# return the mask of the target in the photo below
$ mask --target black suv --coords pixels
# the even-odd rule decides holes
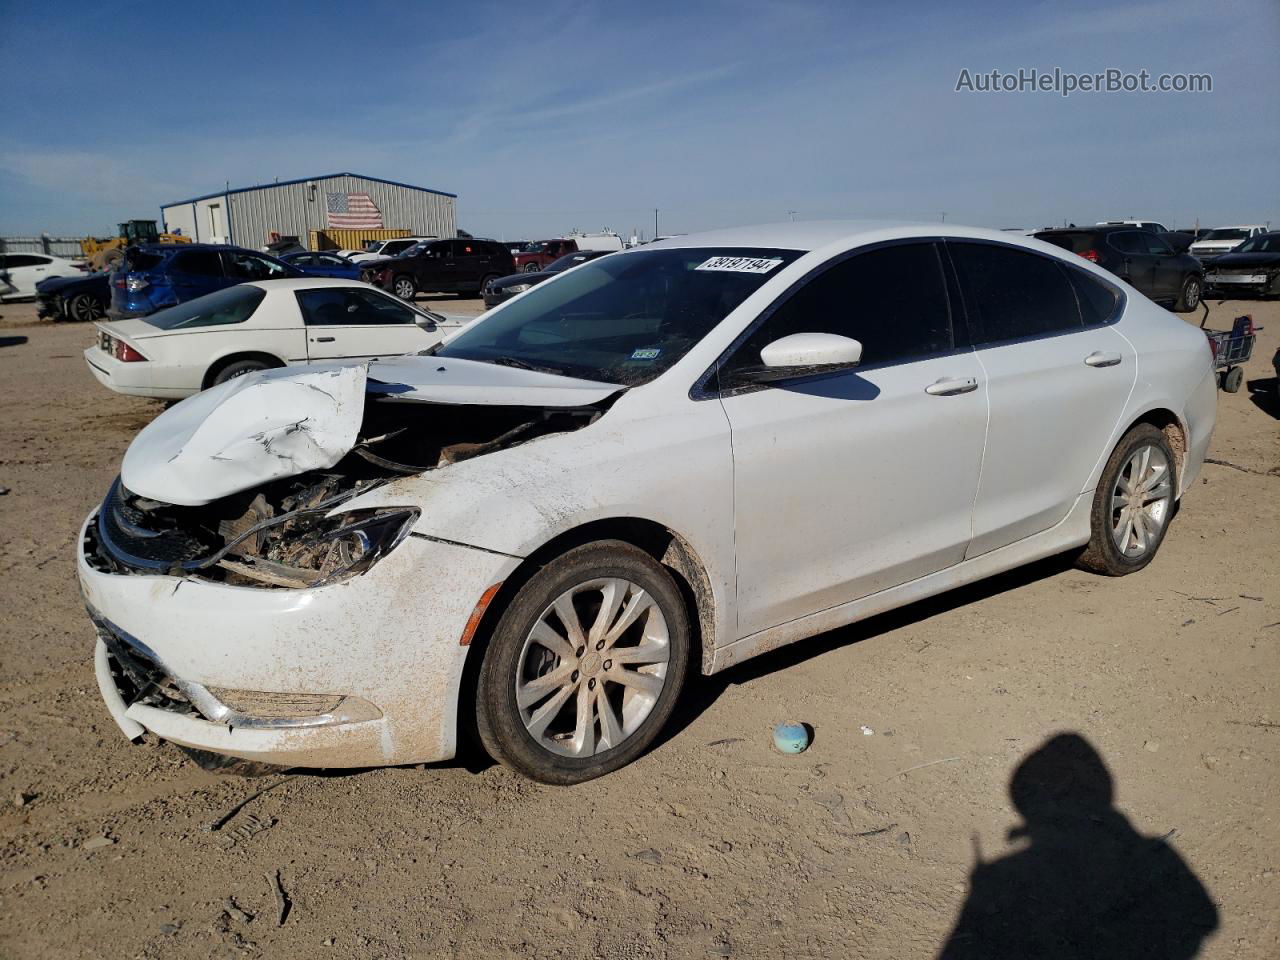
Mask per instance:
[[[397,256],[361,263],[361,279],[391,292],[403,300],[411,301],[418,292],[450,292],[477,296],[489,281],[513,273],[515,269],[513,257],[505,245],[496,241],[472,238],[422,241]]]
[[[1190,312],[1200,304],[1204,284],[1203,269],[1198,259],[1185,252],[1178,253],[1158,234],[1126,225],[1044,230],[1035,234],[1036,238],[1077,254],[1120,277],[1153,301],[1169,304],[1177,312]]]

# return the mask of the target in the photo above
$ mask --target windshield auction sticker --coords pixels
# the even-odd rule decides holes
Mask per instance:
[[[749,273],[752,274],[766,274],[782,263],[782,259],[719,256],[710,258],[694,269],[699,270]]]

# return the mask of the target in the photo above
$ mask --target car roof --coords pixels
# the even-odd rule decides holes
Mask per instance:
[[[292,290],[308,288],[329,287],[356,287],[364,289],[377,289],[362,281],[339,278],[313,277],[295,277],[248,281],[243,282],[249,285],[257,286],[265,290]]]
[[[753,247],[813,251],[837,244],[848,246],[898,237],[949,237],[957,239],[987,239],[1011,245],[1024,245],[1039,250],[1038,244],[1020,235],[998,230],[953,224],[898,220],[821,220],[806,222],[781,222],[730,228],[672,237],[624,253],[637,252],[654,248],[673,249],[685,247]],[[1086,227],[1090,231],[1108,228]]]
[[[1050,234],[1089,233],[1104,234],[1114,232],[1142,232],[1153,233],[1154,231],[1146,230],[1135,223],[1125,223],[1123,224],[1103,224],[1072,227],[1050,228],[1036,231],[1034,235]]]

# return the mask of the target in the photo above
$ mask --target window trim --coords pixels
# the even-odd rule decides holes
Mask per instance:
[[[848,249],[818,264],[794,281],[760,312],[733,340],[695,381],[689,391],[689,399],[697,401],[733,396],[775,388],[780,384],[813,381],[835,376],[844,376],[866,370],[874,370],[971,352],[970,337],[966,312],[957,309],[955,298],[959,288],[953,289],[953,266],[939,245],[946,237],[930,235],[891,239]],[[950,350],[917,355],[913,357],[857,366],[851,370],[805,374],[790,379],[763,384],[746,384],[730,387],[722,387],[718,381],[720,371],[745,342],[804,286],[820,275],[857,256],[892,247],[920,243],[931,246],[938,260],[955,344]]]
[[[942,239],[947,261],[954,272],[956,280],[956,299],[965,320],[965,327],[970,333],[970,343],[975,351],[1070,335],[1116,324],[1123,315],[1127,304],[1127,296],[1121,288],[1108,280],[1081,268],[1061,258],[1017,245],[983,238],[947,237]],[[973,340],[973,333],[978,324],[970,322],[969,310],[959,272],[951,255],[951,243],[977,244],[1005,248],[1039,257],[1057,264],[1067,274],[1065,278],[1072,293],[1082,325],[1077,328],[977,343]],[[1108,287],[1115,296],[1115,304],[1108,318],[1098,323],[1084,324],[1085,313],[1075,286],[1071,282],[1069,271],[1075,271]]]

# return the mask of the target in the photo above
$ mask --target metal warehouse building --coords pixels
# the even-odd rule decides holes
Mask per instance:
[[[337,228],[368,229],[403,229],[418,235],[453,237],[456,231],[455,210],[456,194],[350,173],[336,174],[225,190],[161,206],[161,216],[166,229],[179,232],[199,242],[225,243],[258,249],[279,236],[297,236],[306,246],[310,231]]]

